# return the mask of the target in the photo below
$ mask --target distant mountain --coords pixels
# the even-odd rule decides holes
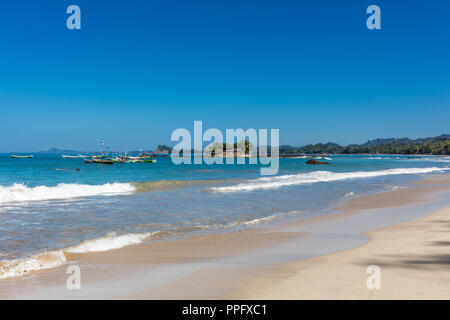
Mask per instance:
[[[370,140],[359,146],[368,147],[374,147],[382,145],[395,143],[398,144],[420,143],[422,143],[440,140],[445,140],[450,139],[450,135],[446,134],[442,134],[442,135],[434,137],[423,138],[419,138],[414,140],[412,140],[408,138],[394,138],[380,139]]]
[[[359,145],[357,144],[353,144],[346,146],[341,146],[335,143],[328,143],[324,144],[320,143],[312,145],[311,144],[300,147],[294,147],[287,145],[280,146],[280,155],[291,156],[289,155],[312,154],[419,154],[450,155],[450,134],[444,134],[436,137],[420,138],[416,139],[402,138],[375,139]]]
[[[36,153],[43,154],[79,154],[84,152],[80,151],[64,149],[50,148],[52,149],[50,149],[46,151],[40,151]]]

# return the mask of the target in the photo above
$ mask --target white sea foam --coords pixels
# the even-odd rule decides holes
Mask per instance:
[[[0,261],[0,280],[25,275],[33,271],[42,270],[57,267],[66,263],[66,257],[62,251],[51,251],[43,253],[34,255],[28,258],[22,259]]]
[[[215,187],[211,188],[212,191],[221,193],[232,192],[252,191],[266,189],[275,189],[286,186],[316,183],[319,182],[326,182],[362,178],[368,178],[389,175],[412,174],[422,174],[450,170],[450,168],[443,168],[432,167],[428,168],[402,168],[374,171],[365,171],[343,172],[316,171],[307,173],[302,173],[291,175],[285,175],[272,177],[260,178],[236,185],[220,187]]]
[[[428,157],[426,158],[419,158],[407,159],[410,161],[422,161],[435,162],[446,163],[450,163],[450,157]]]
[[[277,217],[276,215],[271,215],[271,216],[249,220],[241,221],[237,221],[230,223],[225,226],[227,228],[231,228],[239,226],[250,225],[254,225],[262,223],[265,223],[270,221]]]
[[[65,253],[82,253],[107,251],[141,243],[157,232],[151,232],[153,233],[148,233],[116,235],[113,233],[100,238],[85,241],[79,244],[65,249],[36,254],[24,259],[6,260],[0,261],[0,280],[9,278],[22,276],[30,273],[30,272],[53,268],[63,265],[67,263]]]
[[[248,226],[266,223],[276,219],[279,219],[283,217],[295,215],[298,215],[302,213],[302,210],[294,210],[292,211],[279,213],[272,215],[260,218],[256,218],[251,220],[246,220],[236,221],[229,223],[225,225],[225,228],[231,228],[239,226]]]
[[[17,183],[11,186],[0,186],[0,204],[7,203],[35,201],[50,200],[57,200],[83,197],[98,196],[106,196],[133,193],[136,189],[131,183],[109,183],[101,185],[71,184],[59,184],[55,186],[43,186],[29,187],[23,184]]]
[[[103,237],[85,241],[77,245],[64,249],[64,252],[75,253],[79,253],[98,252],[107,251],[115,249],[119,249],[127,246],[139,244],[150,237],[157,232],[152,232],[150,233],[144,233],[136,234],[132,233],[121,235],[110,234]]]

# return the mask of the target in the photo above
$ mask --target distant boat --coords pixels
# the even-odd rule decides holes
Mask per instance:
[[[80,158],[80,156],[76,156],[66,155],[62,155],[62,158],[66,159],[67,158],[72,159],[76,159]]]
[[[106,164],[110,165],[114,164],[114,162],[113,160],[105,159],[99,159],[97,158],[87,159],[86,158],[84,159],[85,163],[89,163],[102,164]]]
[[[23,156],[15,155],[11,155],[11,158],[33,158],[33,155],[27,155]]]
[[[328,157],[323,156],[321,157],[317,157],[313,159],[320,160],[332,160],[332,159]]]
[[[129,163],[156,163],[156,159],[146,158],[142,158],[140,159],[135,159],[129,160]]]
[[[104,164],[113,165],[114,163],[114,161],[109,159],[93,159],[93,163],[100,164]]]

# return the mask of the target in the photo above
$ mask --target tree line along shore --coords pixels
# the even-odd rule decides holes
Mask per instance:
[[[450,155],[450,135],[441,135],[441,136],[429,138],[423,138],[412,140],[407,138],[397,139],[378,139],[369,141],[363,144],[343,146],[335,143],[325,143],[311,144],[300,147],[294,147],[287,145],[280,146],[279,151],[280,155],[305,154],[394,154],[417,155]]]

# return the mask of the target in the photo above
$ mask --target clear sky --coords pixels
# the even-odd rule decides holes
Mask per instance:
[[[111,1],[95,0],[4,0],[0,7],[0,152],[44,150],[51,147],[90,150],[97,148],[98,139],[104,137],[107,145],[115,149],[150,149],[159,144],[169,144],[172,130],[181,127],[191,129],[195,120],[203,120],[205,128],[279,128],[281,144],[300,145],[319,142],[358,143],[377,137],[408,137],[431,136],[450,132],[450,1],[442,0],[381,1],[377,0],[282,1],[244,0],[144,0]],[[71,31],[66,28],[66,7],[72,4],[80,5],[82,13],[82,30]],[[382,30],[367,30],[365,9],[372,4],[381,6]]]

